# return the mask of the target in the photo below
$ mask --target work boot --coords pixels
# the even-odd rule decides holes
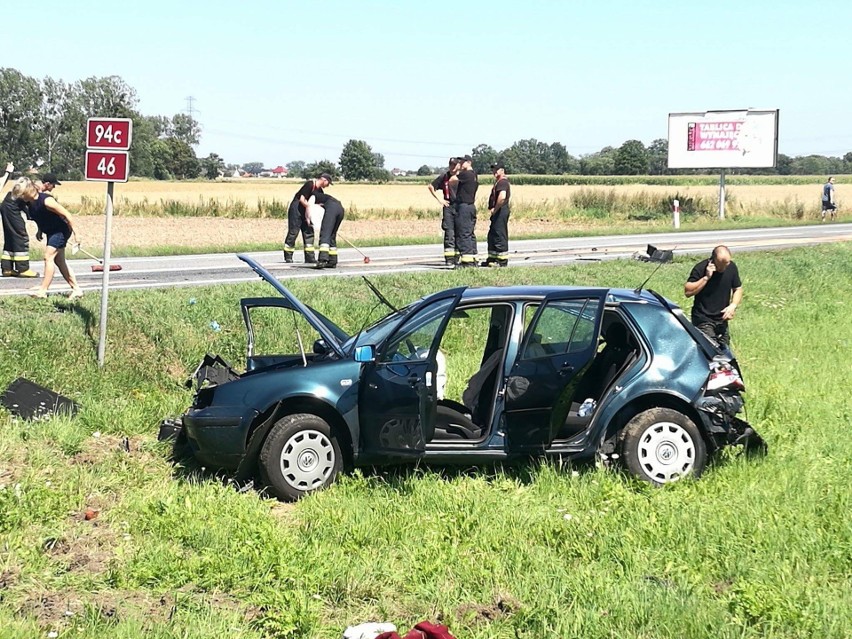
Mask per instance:
[[[3,270],[2,273],[2,277],[13,277],[17,274],[13,271],[9,270]]]
[[[283,251],[284,255],[284,259],[285,263],[293,263],[293,251],[289,251],[285,250]]]
[[[327,267],[329,263],[325,260],[320,260],[315,262],[315,268],[318,269],[323,269]]]
[[[308,264],[315,264],[316,262],[316,257],[313,252],[309,253],[305,252],[305,263]]]
[[[40,276],[38,272],[36,272],[31,269],[26,270],[15,274],[19,277],[28,278],[37,278]]]

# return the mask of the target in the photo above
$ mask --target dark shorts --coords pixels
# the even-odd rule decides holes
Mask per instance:
[[[825,211],[829,210],[832,211],[836,210],[836,205],[830,202],[823,201],[822,204],[822,210]]]
[[[66,247],[69,239],[70,239],[70,235],[63,232],[55,232],[57,233],[50,234],[47,239],[47,245],[54,248],[58,250],[62,249]]]

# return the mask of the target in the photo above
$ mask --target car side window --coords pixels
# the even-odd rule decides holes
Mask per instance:
[[[419,311],[405,322],[403,326],[391,337],[384,349],[381,361],[386,362],[412,361],[428,357],[438,337],[438,332],[454,300],[450,298],[439,301]]]
[[[581,352],[590,346],[594,339],[595,319],[595,305],[586,299],[550,301],[542,310],[530,330],[522,359],[533,359],[568,353]]]

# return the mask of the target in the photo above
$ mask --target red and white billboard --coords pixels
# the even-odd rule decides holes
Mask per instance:
[[[87,122],[87,148],[93,149],[116,150],[129,150],[132,136],[132,120],[128,118],[89,118]]]
[[[775,167],[777,159],[778,135],[778,110],[741,110],[737,111],[713,111],[694,113],[669,113],[668,168],[714,169],[741,168],[760,168]]]
[[[125,151],[111,151],[87,150],[85,158],[85,179],[91,181],[122,182],[127,182],[129,174],[129,153]]]

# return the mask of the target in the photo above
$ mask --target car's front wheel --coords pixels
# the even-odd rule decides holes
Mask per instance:
[[[690,475],[698,477],[704,469],[707,459],[706,445],[697,427],[689,417],[675,410],[667,408],[653,408],[635,415],[627,424],[622,432],[622,457],[629,472],[640,479],[659,485],[673,482]]]
[[[326,487],[333,483],[342,468],[342,455],[337,439],[328,423],[316,415],[303,413],[288,415],[278,420],[272,428],[261,450],[259,461],[262,480],[279,499],[290,501],[298,500],[306,494]]]

